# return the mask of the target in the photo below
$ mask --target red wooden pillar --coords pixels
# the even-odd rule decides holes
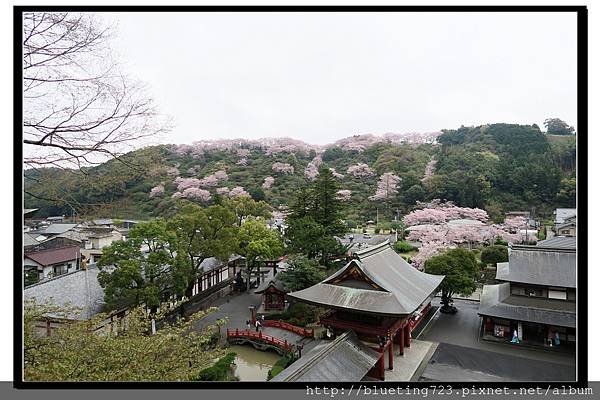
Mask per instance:
[[[409,321],[405,327],[405,335],[406,339],[405,340],[407,349],[408,348],[410,348],[411,336],[411,324]]]
[[[399,346],[399,355],[404,355],[404,329],[400,329],[399,332],[400,339]]]
[[[380,380],[384,381],[385,379],[385,362],[384,358],[385,354],[385,349],[382,349],[381,355],[379,361],[379,374]]]
[[[391,340],[389,341],[388,350],[388,361],[389,367],[388,365],[389,370],[393,370],[393,356],[394,358],[393,349],[393,340]]]

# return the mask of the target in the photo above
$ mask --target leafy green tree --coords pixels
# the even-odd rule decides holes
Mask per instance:
[[[558,204],[564,207],[576,207],[576,184],[577,186],[576,178],[568,178],[561,180],[560,189],[556,196],[556,200]]]
[[[103,249],[103,255],[98,264],[101,271],[98,276],[99,283],[104,288],[106,305],[109,309],[114,310],[143,304],[151,310],[155,311],[161,301],[165,299],[171,292],[170,270],[175,258],[173,251],[176,245],[176,236],[166,229],[167,225],[164,220],[159,219],[150,222],[138,224],[131,229],[127,241],[115,241],[109,246]],[[144,254],[143,248],[147,249],[148,255]]]
[[[339,189],[339,185],[333,176],[329,168],[322,164],[319,168],[319,174],[312,186],[312,201],[310,214],[316,222],[323,226],[328,235],[342,235],[348,230],[342,221],[342,205],[341,201],[337,199],[337,192]]]
[[[290,208],[291,212],[286,221],[288,225],[285,234],[289,250],[293,253],[300,253],[312,258],[320,257],[322,264],[329,265],[331,256],[344,251],[336,236],[342,236],[348,229],[342,218],[342,204],[336,197],[336,193],[339,188],[329,168],[322,165],[319,169],[319,175],[309,187],[298,190],[297,194]]]
[[[296,255],[289,258],[287,262],[288,266],[287,270],[281,274],[281,279],[285,286],[290,291],[298,291],[314,285],[326,278],[326,274],[325,272],[316,260],[307,258],[303,256]]]
[[[173,266],[172,274],[175,292],[179,296],[184,295],[190,297],[196,280],[201,273],[201,263],[206,259],[212,257],[225,261],[238,250],[239,239],[238,235],[239,231],[237,224],[238,219],[232,211],[220,205],[214,205],[207,208],[203,208],[194,204],[188,204],[182,208],[181,212],[169,221],[168,227],[177,236],[177,259]]]
[[[257,201],[252,198],[245,196],[238,196],[231,198],[222,198],[221,203],[219,203],[229,210],[235,213],[238,226],[241,226],[244,219],[248,217],[261,217],[267,219],[271,217],[272,207],[264,201]]]
[[[544,121],[544,125],[547,130],[547,134],[558,135],[572,135],[576,133],[574,127],[570,126],[565,122],[558,118],[549,118]]]
[[[418,201],[423,201],[426,196],[426,192],[422,185],[418,184],[412,186],[407,190],[403,193],[403,199],[405,204],[410,205],[414,205]]]
[[[486,264],[496,264],[500,262],[508,262],[508,248],[505,246],[492,245],[484,248],[481,254],[481,261]]]
[[[252,218],[245,221],[242,225],[239,232],[239,253],[246,258],[247,274],[247,288],[250,289],[250,283],[251,275],[260,268],[260,261],[274,260],[283,254],[284,250],[283,241],[278,232],[268,228],[264,219],[260,218]]]
[[[414,246],[407,242],[403,241],[398,241],[394,244],[394,248],[396,252],[401,253],[407,253],[416,249]]]
[[[265,193],[263,189],[259,187],[254,187],[249,190],[250,195],[253,200],[256,201],[264,201],[266,198]]]
[[[464,249],[457,248],[449,250],[443,254],[428,259],[425,263],[425,272],[438,275],[446,275],[440,286],[441,293],[441,300],[444,311],[449,311],[451,308],[452,295],[459,294],[469,296],[475,291],[476,287],[475,280],[477,277],[479,270],[475,256],[472,252]]]
[[[101,326],[107,316],[101,313],[88,321],[74,321],[54,330],[49,337],[39,335],[35,326],[45,319],[47,314],[58,315],[69,315],[68,310],[52,305],[40,305],[30,301],[25,304],[24,317],[24,381],[185,381],[193,379],[202,370],[214,364],[214,360],[224,354],[225,350],[217,346],[214,334],[215,328],[210,326],[200,332],[194,328],[202,318],[216,309],[198,312],[173,325],[165,324],[153,335],[149,334],[151,329],[151,322],[142,307],[133,308],[127,315],[125,323],[126,329],[118,334],[110,334],[105,327],[100,333],[93,328]]]

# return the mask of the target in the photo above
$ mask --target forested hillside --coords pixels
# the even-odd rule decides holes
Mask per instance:
[[[183,199],[209,205],[217,194],[225,196],[247,193],[257,200],[265,200],[274,206],[288,205],[294,194],[316,176],[318,167],[322,164],[332,168],[340,188],[339,196],[347,205],[347,219],[350,224],[376,218],[376,214],[385,219],[410,211],[416,202],[436,198],[451,200],[461,206],[485,208],[493,219],[501,219],[504,212],[511,210],[535,210],[539,214],[549,214],[554,207],[569,207],[575,205],[575,136],[554,137],[543,134],[537,126],[495,124],[476,127],[467,127],[424,135],[358,135],[341,140],[327,146],[313,146],[293,139],[245,140],[228,140],[197,142],[191,145],[164,145],[144,148],[98,166],[75,172],[57,169],[27,170],[25,180],[25,208],[40,208],[36,216],[77,214],[86,217],[144,218],[175,213]]]

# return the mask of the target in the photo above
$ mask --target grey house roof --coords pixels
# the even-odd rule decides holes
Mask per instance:
[[[352,381],[360,381],[376,363],[380,356],[378,352],[363,344],[352,331],[347,331],[331,342],[325,342],[316,346],[272,379],[271,381],[288,382],[329,382]]]
[[[576,327],[576,305],[574,302],[544,298],[539,298],[520,296],[510,296],[510,283],[505,283],[497,285],[484,285],[481,296],[478,314],[484,316],[489,316],[513,320],[537,323],[556,326],[569,327]]]
[[[413,313],[428,298],[436,291],[444,276],[427,274],[416,269],[409,264],[391,248],[388,240],[380,244],[356,253],[357,258],[352,260],[334,274],[323,281],[304,290],[288,293],[289,297],[305,302],[329,307],[387,315],[405,315]],[[374,285],[361,281],[343,278],[348,273],[352,273],[353,269],[357,269],[366,279],[371,281]]]
[[[552,249],[535,246],[513,246],[509,254],[509,262],[501,263],[497,264],[496,280],[525,283],[540,285],[572,288],[576,288],[576,252],[571,249]]]
[[[23,247],[32,246],[39,244],[40,242],[36,240],[34,236],[28,233],[24,233],[23,236]]]
[[[47,234],[61,234],[66,232],[76,227],[77,225],[78,224],[73,224],[53,223],[46,228],[40,233]]]
[[[97,277],[100,270],[92,266],[88,270],[80,270],[43,281],[25,288],[23,294],[24,301],[34,299],[37,304],[44,304],[48,303],[60,306],[70,306],[79,308],[80,312],[72,313],[68,319],[86,320],[101,312],[104,305],[104,289],[99,285]],[[54,315],[48,315],[51,317],[58,317]]]
[[[576,237],[555,236],[555,237],[537,242],[537,246],[540,247],[555,249],[576,249]]]
[[[560,224],[564,222],[567,218],[574,216],[576,216],[577,212],[576,213],[576,208],[557,208],[555,212],[555,222],[556,224]]]

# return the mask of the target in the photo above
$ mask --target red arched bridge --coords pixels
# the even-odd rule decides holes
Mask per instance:
[[[273,336],[264,334],[260,331],[256,332],[249,330],[227,329],[227,341],[232,344],[250,344],[257,349],[265,351],[271,349],[282,355],[296,352],[297,347],[286,340],[283,340]]]

